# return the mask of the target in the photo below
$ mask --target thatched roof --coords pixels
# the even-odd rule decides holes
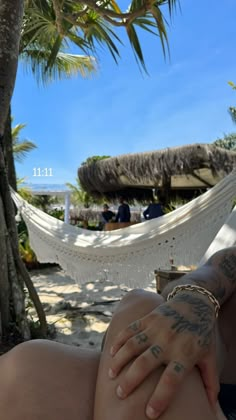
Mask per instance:
[[[143,153],[128,154],[97,161],[88,165],[81,166],[78,171],[78,175],[82,186],[87,192],[95,196],[104,196],[112,199],[119,195],[123,195],[130,199],[141,199],[148,198],[152,192],[152,188],[160,189],[166,185],[166,181],[169,180],[171,184],[171,189],[206,188],[213,186],[236,167],[236,152],[229,151],[210,144],[194,144],[181,147],[167,148],[162,150]]]

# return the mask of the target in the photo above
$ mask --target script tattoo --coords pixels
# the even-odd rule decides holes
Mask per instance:
[[[231,282],[235,282],[236,278],[236,255],[232,254],[230,255],[226,255],[223,259],[219,264],[219,267],[225,276],[231,280]]]
[[[138,344],[140,344],[146,342],[148,339],[147,335],[145,333],[141,333],[135,336],[136,340],[137,338]]]
[[[150,350],[152,354],[155,358],[158,358],[159,356],[163,351],[161,347],[157,345],[153,345],[150,349]]]
[[[174,371],[177,373],[183,373],[185,371],[185,367],[179,362],[175,361],[173,362],[174,366]]]
[[[173,322],[170,328],[174,330],[178,333],[189,332],[199,337],[198,343],[200,347],[208,346],[211,340],[213,324],[214,316],[214,308],[211,304],[204,301],[200,298],[183,293],[174,297],[175,301],[189,303],[191,306],[191,317],[187,317],[180,313],[175,309],[165,304],[159,306],[159,310],[163,315],[167,317],[172,318]],[[194,320],[192,315],[196,315]]]
[[[131,324],[130,323],[129,329],[130,329],[135,332],[137,332],[140,328],[141,322],[138,320],[136,321]]]

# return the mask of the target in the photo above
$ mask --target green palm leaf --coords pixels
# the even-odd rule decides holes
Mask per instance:
[[[58,52],[55,58],[53,65],[49,68],[48,63],[49,52],[41,50],[25,50],[21,57],[26,68],[33,72],[36,77],[38,82],[43,81],[41,82],[46,83],[57,79],[59,80],[64,77],[69,78],[75,75],[79,74],[83,77],[87,77],[96,71],[97,65],[95,58],[91,56],[87,56]]]
[[[23,162],[22,161],[26,156],[29,152],[37,147],[33,142],[26,140],[20,140],[16,139],[18,140],[13,141],[13,152],[15,160],[19,162]]]
[[[178,0],[155,0],[149,3],[145,0],[132,0],[127,12],[123,13],[115,0],[104,0],[101,2],[92,2],[88,0],[84,3],[71,0],[64,0],[60,5],[60,9],[54,10],[52,0],[28,0],[28,11],[25,18],[23,28],[24,38],[21,44],[25,47],[28,46],[29,38],[36,44],[35,49],[43,47],[51,52],[48,58],[48,68],[52,67],[58,52],[64,51],[66,47],[71,46],[71,42],[76,45],[86,54],[91,55],[95,55],[98,50],[98,46],[105,46],[109,51],[116,63],[120,56],[117,42],[121,42],[117,34],[112,30],[112,26],[123,26],[126,30],[137,62],[146,70],[142,49],[135,26],[151,33],[155,34],[155,28],[160,39],[164,56],[169,48],[166,27],[167,23],[161,10],[163,6],[167,6],[169,10],[169,15],[172,16],[174,10],[179,2]]]
[[[161,11],[159,7],[154,5],[153,5],[151,9],[151,11],[156,22],[156,27],[157,25],[158,32],[161,42],[164,57],[166,57],[166,45],[169,52],[169,47],[167,34],[163,16]]]
[[[154,22],[147,18],[140,17],[140,18],[135,19],[135,25],[140,27],[146,31],[149,32],[154,35],[157,36],[158,34],[151,29],[149,28],[156,28],[156,24]]]
[[[33,142],[26,139],[20,139],[20,133],[26,126],[26,124],[17,124],[16,126],[12,127],[12,144],[14,159],[19,162],[23,162],[22,161],[26,156],[29,152],[37,147]]]
[[[17,124],[16,126],[12,127],[11,134],[12,132],[12,137],[13,141],[17,141],[16,140],[19,136],[20,132],[26,127],[26,124]],[[13,117],[12,120],[13,122]]]
[[[138,64],[140,62],[142,66],[146,73],[147,73],[147,69],[146,68],[142,51],[137,34],[135,30],[134,25],[130,24],[126,29],[127,29],[127,32],[129,39],[131,45],[135,54],[135,58]]]
[[[20,56],[24,63],[26,68],[32,70],[38,80],[36,81],[45,83],[57,79],[64,77],[68,78],[78,74],[85,78],[97,70],[97,64],[95,59],[92,55],[71,54],[67,54],[64,48],[68,47],[68,41],[71,41],[78,46],[80,50],[86,53],[89,49],[89,43],[82,37],[77,34],[78,30],[65,20],[64,23],[68,36],[62,37],[58,32],[53,6],[51,1],[36,0],[32,0],[28,1],[23,24],[23,30],[21,42]]]

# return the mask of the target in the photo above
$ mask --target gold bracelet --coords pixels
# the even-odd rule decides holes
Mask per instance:
[[[181,291],[187,290],[188,291],[195,291],[203,295],[207,296],[209,300],[213,303],[215,310],[215,314],[216,318],[218,317],[219,309],[220,309],[220,305],[218,301],[212,293],[206,289],[200,286],[192,284],[188,284],[184,285],[178,285],[175,287],[174,288],[172,292],[168,294],[167,299],[167,301],[171,299],[178,293]]]

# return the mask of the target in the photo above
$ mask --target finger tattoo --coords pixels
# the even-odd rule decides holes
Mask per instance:
[[[148,339],[147,335],[144,333],[139,333],[141,334],[137,334],[135,337],[138,342],[138,344],[140,344],[146,342]]]
[[[135,332],[139,330],[140,328],[140,324],[142,323],[138,320],[139,321],[136,321],[131,324],[130,323],[129,329],[130,329]]]
[[[158,358],[163,351],[161,347],[157,345],[155,345],[151,347],[150,350],[152,354],[155,358]]]
[[[173,364],[174,362],[174,371],[177,373],[182,373],[186,370],[183,364],[179,363],[181,362],[174,361]]]

